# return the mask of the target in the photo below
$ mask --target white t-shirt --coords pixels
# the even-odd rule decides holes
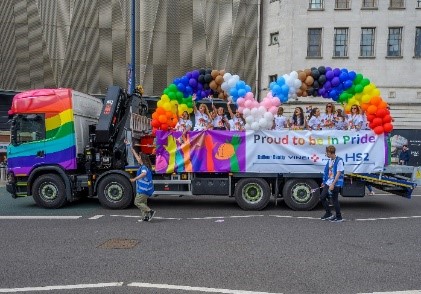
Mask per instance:
[[[335,129],[340,130],[346,130],[348,126],[348,122],[346,118],[345,117],[343,121],[342,118],[340,118],[338,117],[335,122]]]
[[[300,118],[301,117],[297,116],[297,124],[294,124],[294,121],[292,116],[290,119],[290,125],[292,128],[296,127],[300,128],[304,128],[305,126],[305,117],[303,122]]]
[[[175,128],[177,131],[181,131],[183,132],[187,130],[187,128],[192,128],[192,121],[188,119],[184,120],[185,119],[180,118],[177,123],[175,127]]]
[[[226,115],[218,115],[213,119],[213,123],[212,123],[214,128],[226,128],[225,123],[225,121],[228,121],[228,117],[227,119]]]
[[[195,122],[194,131],[199,131],[206,130],[209,124],[210,120],[207,114],[203,113],[199,112],[201,111],[196,111],[195,114]]]
[[[313,116],[312,116],[308,122],[308,125],[310,129],[315,130],[319,130],[321,126],[321,119],[319,117]]]
[[[336,175],[334,174],[333,173],[333,166],[336,159],[335,157],[335,159],[331,160],[330,158],[329,163],[328,180],[326,181],[326,185],[328,185],[332,184],[334,180]],[[337,172],[340,171],[340,172],[344,171],[344,167],[343,160],[339,160],[337,164]]]
[[[349,114],[348,117],[348,123],[349,129],[360,129],[362,128],[363,120],[362,116],[358,114],[352,115],[353,114]]]
[[[281,115],[276,115],[274,119],[275,125],[275,130],[281,130],[286,128],[287,122],[287,118],[285,116]]]
[[[229,120],[230,130],[231,131],[242,131],[244,127],[244,123],[241,119],[234,117],[233,119]]]
[[[333,122],[334,124],[336,118],[335,114],[331,113],[332,114],[326,114],[326,113],[321,116],[322,128],[323,129],[333,129],[335,125],[329,126],[329,123]]]

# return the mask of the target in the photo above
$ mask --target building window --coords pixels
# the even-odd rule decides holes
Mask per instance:
[[[418,58],[420,58],[421,56],[421,27],[416,27],[415,41],[414,56]]]
[[[402,8],[406,7],[404,5],[404,3],[405,5],[404,0],[390,0],[390,8]]]
[[[387,56],[390,57],[400,57],[401,55],[402,32],[402,27],[395,27],[393,28],[389,28],[388,42],[387,47],[388,45],[387,52]]]
[[[362,8],[377,8],[377,0],[363,0],[362,4]]]
[[[279,32],[274,32],[276,33],[271,33],[270,36],[270,44],[268,45],[272,45],[279,44]]]
[[[350,0],[335,0],[335,9],[350,9]]]
[[[362,28],[361,30],[360,51],[360,56],[363,57],[374,57],[375,55],[374,49],[375,39],[375,28]]]
[[[272,75],[269,75],[269,87],[272,82],[277,82],[277,79],[278,75],[276,74]]]
[[[417,8],[421,8],[421,0],[417,0]]]
[[[308,31],[308,40],[307,57],[321,57],[321,42],[322,28],[309,28]]]
[[[276,2],[280,0],[270,0],[270,3]]]
[[[348,55],[348,28],[335,28],[334,35],[334,52],[333,56],[336,57],[347,57]]]
[[[324,8],[323,5],[323,0],[309,0],[309,9],[312,10],[320,10]]]

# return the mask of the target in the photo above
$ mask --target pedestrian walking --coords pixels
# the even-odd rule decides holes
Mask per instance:
[[[140,166],[136,174],[136,177],[130,179],[131,182],[136,182],[136,195],[134,203],[142,212],[142,220],[148,222],[152,219],[155,214],[155,211],[149,208],[147,204],[148,198],[152,196],[154,192],[154,188],[153,184],[152,177],[151,167],[149,159],[146,155],[142,153],[138,154],[127,140],[125,140],[126,146],[130,147],[130,149]]]
[[[343,186],[344,182],[344,166],[343,159],[335,155],[337,149],[332,145],[326,147],[326,155],[329,159],[325,167],[324,171],[322,187],[323,188],[320,197],[321,202],[326,212],[321,218],[323,220],[329,220],[333,222],[342,222],[343,220],[341,213],[339,201],[339,189]],[[334,206],[336,215],[334,216],[331,212],[327,198],[329,197],[331,198]]]

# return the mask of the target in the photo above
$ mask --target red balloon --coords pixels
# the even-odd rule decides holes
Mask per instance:
[[[159,127],[161,123],[160,123],[158,119],[152,119],[151,124],[152,127],[157,128]]]
[[[164,123],[162,124],[161,125],[161,130],[167,131],[169,126],[167,126],[169,125]]]
[[[387,110],[385,109],[378,109],[376,113],[376,115],[377,117],[382,118],[386,115],[387,115]]]
[[[369,128],[373,130],[374,130],[375,126],[376,127],[373,122],[370,122],[369,124]]]
[[[384,116],[382,120],[384,125],[386,123],[391,123],[392,121],[392,117],[389,115],[385,115],[387,116]]]
[[[376,116],[372,114],[368,114],[367,116],[367,120],[371,122],[372,122],[375,117],[376,119]]]
[[[379,135],[383,133],[384,133],[384,131],[383,126],[378,126],[373,129],[375,130],[373,130],[375,134]]]
[[[377,117],[373,119],[372,123],[375,127],[380,126],[384,123],[383,122],[381,118]]]
[[[393,125],[390,123],[385,123],[383,126],[384,131],[388,133],[390,133],[393,129]]]

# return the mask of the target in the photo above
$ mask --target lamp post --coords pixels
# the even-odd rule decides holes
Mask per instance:
[[[135,40],[136,40],[135,35],[136,31],[135,30],[135,0],[132,0],[131,3],[131,62],[130,67],[129,88],[129,94],[132,94],[134,91],[136,82],[135,69],[136,71],[135,62],[135,51],[136,53],[135,46],[136,45]]]

